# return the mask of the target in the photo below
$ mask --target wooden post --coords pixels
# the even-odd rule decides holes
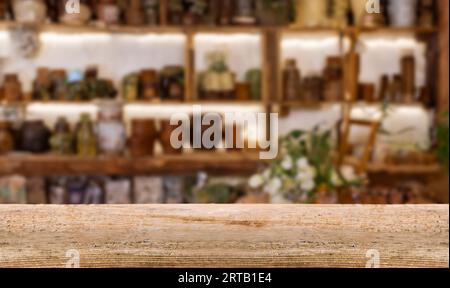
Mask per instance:
[[[438,89],[439,93],[438,107],[438,111],[443,112],[448,111],[449,103],[449,49],[449,0],[439,0],[439,41],[440,52],[439,71]]]

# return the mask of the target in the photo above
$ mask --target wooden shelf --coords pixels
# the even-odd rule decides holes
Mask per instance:
[[[242,152],[201,152],[189,153],[178,155],[170,155],[158,156],[135,159],[130,157],[110,156],[102,156],[89,158],[85,158],[74,156],[62,156],[49,154],[39,155],[12,154],[5,156],[0,156],[0,175],[19,174],[27,176],[44,176],[77,174],[110,175],[171,174],[191,174],[200,171],[227,175],[231,174],[236,175],[249,175],[256,172],[261,164],[258,153]]]
[[[442,167],[438,164],[426,165],[410,165],[412,164],[406,165],[396,165],[374,164],[370,164],[368,168],[368,173],[373,174],[393,174],[416,175],[437,174],[442,171]]]
[[[280,26],[217,26],[209,25],[187,26],[160,25],[150,26],[127,26],[123,25],[111,26],[97,26],[93,25],[79,26],[75,26],[60,24],[44,24],[42,25],[27,25],[30,27],[35,27],[38,31],[65,33],[110,33],[133,34],[164,33],[198,33],[202,32],[209,33],[240,33],[244,32],[251,33],[260,33],[270,31],[293,32],[311,32],[315,33],[332,32],[348,34],[373,33],[403,33],[430,34],[439,33],[438,27],[409,27],[405,28],[389,27],[375,27],[371,28],[363,27],[348,27],[344,28],[324,27],[299,27],[294,25]],[[24,26],[24,24],[8,21],[0,21],[0,30]]]

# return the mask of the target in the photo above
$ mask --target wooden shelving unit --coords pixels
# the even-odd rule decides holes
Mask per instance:
[[[121,26],[107,27],[85,26],[78,27],[55,24],[46,24],[35,28],[41,32],[70,33],[120,33],[141,35],[146,34],[167,34],[174,33],[186,35],[185,60],[185,74],[186,80],[184,101],[134,101],[124,103],[141,105],[164,104],[170,105],[187,104],[219,104],[250,105],[259,104],[265,107],[266,111],[279,110],[288,113],[289,109],[296,108],[319,109],[324,106],[334,104],[342,104],[347,112],[354,103],[356,92],[354,78],[355,71],[352,67],[351,56],[355,54],[356,44],[360,35],[368,33],[392,34],[411,33],[420,38],[424,37],[440,43],[443,48],[445,44],[442,39],[447,39],[447,50],[448,50],[448,12],[440,16],[441,22],[438,27],[426,28],[395,28],[389,27],[367,28],[348,27],[340,29],[324,27],[313,28],[269,26],[258,27],[218,26],[168,26],[166,14],[167,10],[166,1],[161,1],[161,25],[149,27],[137,27]],[[197,100],[195,96],[196,92],[194,60],[194,36],[198,33],[232,34],[237,33],[255,33],[263,36],[261,70],[264,71],[262,83],[262,99],[258,101],[214,100]],[[328,32],[336,34],[340,39],[347,38],[350,42],[349,52],[340,54],[344,61],[344,99],[340,102],[332,103],[328,102],[308,103],[296,101],[283,101],[281,97],[281,70],[280,43],[282,34],[299,32],[318,33]],[[75,172],[98,173],[102,172],[123,173],[129,173],[133,171],[138,173],[163,171],[174,172],[185,169],[192,171],[196,169],[225,170],[229,171],[250,170],[256,167],[255,161],[245,153],[238,153],[237,157],[227,153],[208,153],[208,156],[191,155],[187,154],[174,157],[157,156],[152,158],[135,160],[126,158],[107,159],[102,157],[87,160],[74,157],[36,156],[0,156],[0,173],[33,173],[40,170],[43,164],[50,171],[57,172]],[[374,166],[369,168],[369,172],[378,173],[382,172],[391,173],[427,173],[435,170],[439,167],[404,167]],[[448,103],[448,86],[445,82],[448,75],[448,65],[447,70],[440,66],[440,76],[436,81],[438,96],[439,110],[445,109],[442,104]],[[93,102],[61,102],[36,102],[2,103],[0,105],[8,104],[25,106],[35,103],[57,103],[66,104],[95,103]],[[0,31],[20,26],[19,24],[10,22],[0,22]],[[438,1],[442,6],[440,11],[448,10],[448,1]],[[448,59],[448,51],[441,52],[440,59]]]

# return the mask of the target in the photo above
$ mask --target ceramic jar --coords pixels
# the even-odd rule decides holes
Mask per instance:
[[[46,16],[46,3],[42,0],[13,0],[13,8],[15,20],[20,23],[33,24],[41,24],[45,22]]]
[[[296,20],[295,24],[302,27],[321,27],[326,25],[327,17],[327,0],[296,0],[297,5]]]
[[[43,153],[49,151],[49,139],[51,134],[49,130],[45,125],[43,121],[39,120],[32,121],[25,121],[22,127],[21,132],[21,145],[22,150],[29,152],[36,153]]]
[[[33,84],[33,99],[36,100],[50,100],[51,96],[51,89],[50,72],[48,68],[38,68],[37,75],[35,80]]]
[[[253,25],[256,23],[255,10],[255,4],[253,0],[237,0],[239,1],[235,1],[235,11],[233,19],[233,23],[239,25]]]
[[[290,0],[267,1],[263,1],[257,0],[256,2],[255,0],[256,8],[257,22],[262,25],[269,25],[273,26],[280,25],[285,25],[289,23],[289,18],[291,11],[291,7]]]
[[[130,0],[127,8],[125,16],[127,25],[135,26],[139,26],[144,24],[145,20],[144,16],[143,9],[141,2],[141,0]]]
[[[50,140],[50,144],[53,152],[59,154],[65,155],[73,153],[73,139],[69,124],[65,117],[60,117],[57,121],[54,128],[52,136]]]
[[[106,204],[131,204],[131,184],[129,180],[125,179],[119,180],[107,180],[105,184],[105,199]]]
[[[184,74],[183,67],[177,66],[168,66],[164,67],[159,76],[159,85],[160,97],[163,99],[182,101],[184,97],[184,84],[183,86]]]
[[[140,98],[146,100],[151,100],[157,98],[158,95],[157,90],[157,74],[155,70],[143,70],[140,75]]]
[[[76,135],[77,156],[88,157],[92,157],[97,155],[97,141],[96,136],[94,132],[93,125],[89,114],[82,114],[79,122],[77,126]]]
[[[97,129],[98,145],[100,152],[110,155],[118,155],[122,153],[125,149],[126,145],[126,132],[124,123],[122,121],[122,116],[121,105],[114,103],[109,104],[101,105],[98,116]]]
[[[8,102],[16,102],[21,100],[22,96],[22,86],[18,78],[18,74],[7,74],[4,81],[3,88],[3,98]]]
[[[389,1],[388,7],[388,11],[389,19],[391,26],[398,27],[410,27],[415,25],[417,20],[417,0],[396,0],[394,1]]]
[[[162,147],[164,154],[178,154],[182,153],[182,148],[177,149],[173,147],[170,140],[172,132],[177,128],[177,125],[171,125],[169,120],[163,120],[165,121],[161,121],[160,126],[159,140],[162,146]]]
[[[65,3],[69,0],[64,0],[60,10],[59,21],[67,25],[78,26],[84,25],[91,19],[92,13],[91,9],[86,2],[88,1],[81,1],[79,5],[79,9],[80,9],[79,13],[66,13],[65,8]]]
[[[286,60],[286,65],[283,72],[283,97],[285,101],[291,101],[300,100],[300,93],[301,83],[300,72],[297,67],[296,60],[292,59]]]
[[[154,147],[155,141],[157,137],[157,133],[155,125],[154,120],[146,119],[136,119],[132,121],[132,133],[130,141],[130,152],[133,157],[141,157],[153,155],[154,151]]]
[[[12,150],[14,146],[14,143],[13,138],[10,132],[10,126],[8,122],[4,121],[0,121],[0,155],[2,155],[6,154]]]
[[[134,186],[135,204],[156,204],[163,203],[165,198],[163,186],[163,177],[134,177]]]
[[[98,3],[97,10],[97,14],[99,21],[106,25],[115,25],[119,24],[120,16],[120,8],[117,4],[117,0],[99,0]]]
[[[236,89],[235,95],[236,93],[236,99],[240,101],[249,101],[251,96],[251,88],[249,83],[245,82],[237,82],[239,83],[236,83],[235,91]]]

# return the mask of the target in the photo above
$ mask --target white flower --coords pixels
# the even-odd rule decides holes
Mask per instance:
[[[292,169],[293,165],[293,161],[291,157],[290,156],[286,156],[283,160],[281,164],[281,165],[284,170],[288,170]]]
[[[311,166],[307,166],[307,167],[300,169],[296,177],[296,179],[300,181],[300,182],[304,182],[313,181],[316,176],[316,170],[315,168]]]
[[[303,169],[309,166],[309,162],[308,162],[307,158],[303,157],[299,159],[298,158],[296,165],[297,163],[297,168],[302,169]]]
[[[342,176],[346,181],[351,182],[357,180],[358,177],[357,176],[353,167],[351,166],[345,165],[347,166],[342,166],[340,169]]]
[[[257,175],[253,175],[249,180],[249,186],[253,189],[255,189],[260,188],[264,181],[263,176],[256,174]]]
[[[339,187],[343,185],[342,180],[338,174],[336,170],[333,169],[331,177],[332,184],[337,187]]]
[[[315,184],[314,181],[310,180],[311,181],[302,182],[301,185],[301,189],[305,191],[311,191],[315,188]]]
[[[269,168],[265,170],[264,170],[262,174],[263,179],[265,180],[269,180],[269,179],[271,175],[271,169]]]
[[[279,191],[282,186],[282,180],[277,177],[270,180],[270,181],[264,188],[264,192],[265,192],[271,195],[276,195]]]

